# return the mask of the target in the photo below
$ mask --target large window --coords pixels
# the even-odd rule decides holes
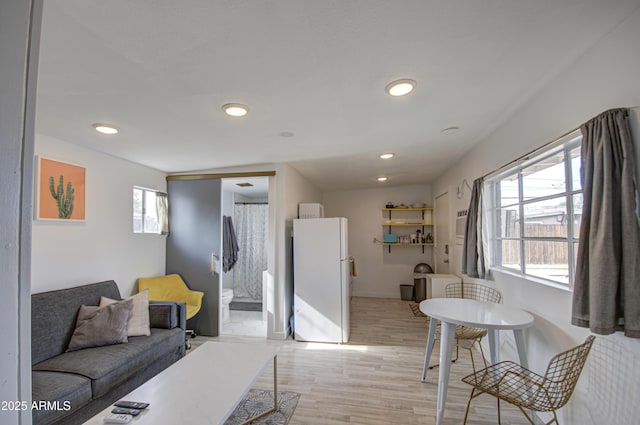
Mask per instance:
[[[134,186],[133,191],[133,233],[148,233],[161,234],[166,233],[166,214],[167,210],[166,201],[166,194],[152,190]]]
[[[491,248],[491,263],[493,267],[570,286],[573,282],[582,206],[582,189],[580,181],[580,144],[582,136],[579,132],[574,132],[562,139],[552,148],[531,156],[515,167],[511,168],[488,180],[485,188],[489,199],[492,224],[490,232]]]

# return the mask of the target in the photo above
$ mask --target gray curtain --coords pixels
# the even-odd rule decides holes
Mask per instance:
[[[627,337],[640,338],[640,228],[636,208],[636,193],[633,145],[626,109],[615,109],[604,112],[581,126],[582,136],[582,163],[581,176],[583,188],[583,205],[572,307],[572,324],[589,328],[594,333],[607,334],[622,330]]]
[[[479,278],[484,279],[486,271],[485,267],[483,243],[482,238],[482,210],[481,206],[483,178],[474,179],[469,208],[467,214],[467,218],[464,239],[462,257],[462,273],[474,278]]]

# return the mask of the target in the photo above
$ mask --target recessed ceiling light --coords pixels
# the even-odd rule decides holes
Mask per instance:
[[[393,157],[395,155],[392,153],[387,153],[379,155],[379,158],[384,159],[389,159]]]
[[[386,86],[385,90],[389,95],[394,96],[403,96],[409,94],[415,87],[417,83],[413,80],[409,79],[400,79],[390,83]]]
[[[386,181],[389,178],[382,176],[384,177],[379,177],[378,176],[377,181],[382,182]]]
[[[238,103],[230,103],[223,105],[222,109],[223,109],[225,113],[231,116],[237,117],[241,117],[247,115],[249,108],[248,106]]]
[[[284,138],[290,138],[294,136],[294,133],[289,131],[282,131],[284,132],[280,132],[279,135]]]
[[[95,130],[101,133],[109,135],[113,135],[118,133],[118,129],[108,124],[95,123],[92,125],[95,129]]]

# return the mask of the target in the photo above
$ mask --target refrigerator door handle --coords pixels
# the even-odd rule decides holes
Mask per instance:
[[[340,260],[342,264],[347,263],[344,267],[348,270],[346,270],[347,276],[347,280],[348,278],[357,276],[355,262],[353,255],[348,257]]]

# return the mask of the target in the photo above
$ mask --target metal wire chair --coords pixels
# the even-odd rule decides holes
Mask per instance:
[[[500,303],[502,298],[501,293],[495,289],[484,285],[473,283],[450,283],[445,288],[445,296],[448,298],[464,298],[487,302]],[[473,370],[476,371],[475,362],[473,354],[473,345],[477,342],[481,353],[483,362],[486,368],[487,364],[481,344],[481,339],[487,335],[487,330],[482,328],[477,328],[462,326],[456,326],[455,332],[456,354],[452,362],[455,362],[459,357],[459,347],[461,346],[470,352]],[[439,364],[429,365],[429,370],[439,366]],[[441,337],[439,333],[435,337],[437,338]]]
[[[590,335],[582,344],[558,354],[551,359],[544,376],[539,375],[511,361],[497,363],[463,378],[462,381],[474,387],[468,401],[464,421],[466,425],[471,400],[481,394],[486,393],[497,398],[498,408],[498,422],[500,425],[500,399],[518,407],[529,421],[531,425],[535,425],[531,417],[526,413],[525,409],[541,412],[553,412],[553,419],[545,425],[553,423],[560,425],[555,411],[567,403],[572,394],[587,358],[595,337]]]

